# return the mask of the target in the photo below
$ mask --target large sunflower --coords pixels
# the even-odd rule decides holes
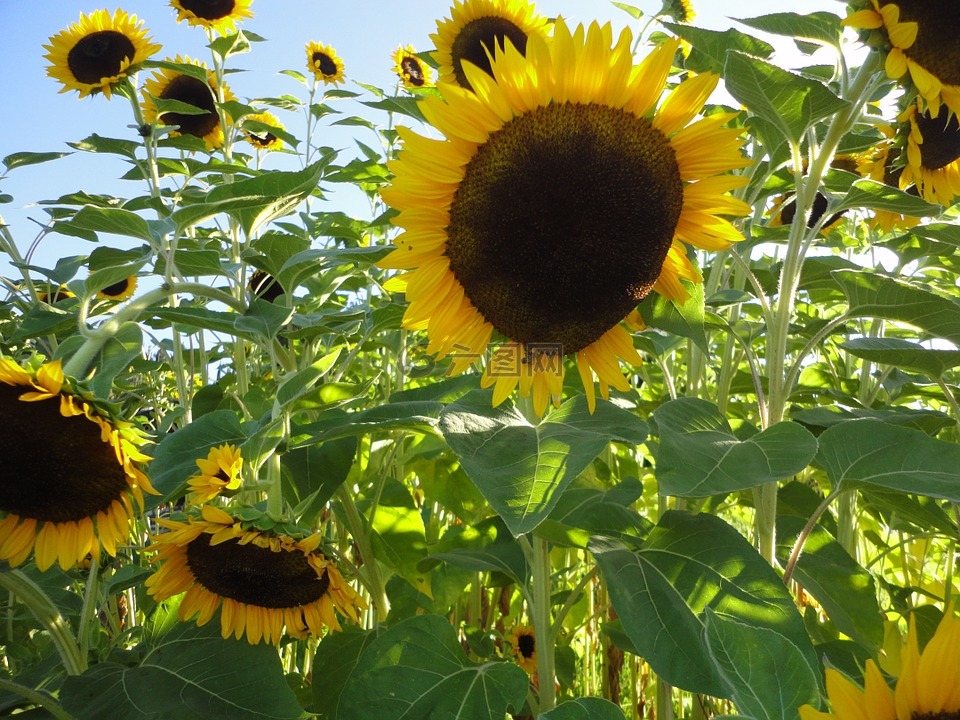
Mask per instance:
[[[518,625],[512,629],[510,634],[504,638],[510,645],[516,663],[531,676],[537,672],[537,657],[536,640],[533,627]]]
[[[200,26],[224,34],[235,32],[235,23],[254,16],[250,9],[253,0],[170,0],[170,5],[177,10],[177,22],[187,21],[191,26]]]
[[[62,92],[77,90],[81,98],[101,90],[109,100],[114,84],[120,81],[161,48],[160,44],[152,43],[138,17],[117,9],[112,16],[105,10],[98,10],[88,15],[81,14],[79,21],[48,39],[50,44],[42,46],[48,51],[45,57],[51,63],[46,73],[63,84]]]
[[[405,47],[401,46],[393,53],[394,66],[393,70],[400,78],[405,88],[410,89],[429,87],[433,85],[431,68],[418,57],[415,50],[410,44]]]
[[[355,621],[366,603],[344,580],[337,567],[318,550],[321,540],[320,533],[299,540],[285,535],[245,528],[229,514],[212,506],[202,506],[202,519],[193,517],[187,523],[160,519],[159,523],[170,531],[153,538],[154,560],[163,564],[145,583],[150,594],[158,601],[186,592],[179,608],[180,618],[185,621],[196,616],[197,625],[206,624],[220,607],[221,634],[225,638],[233,635],[238,639],[245,634],[249,643],[279,643],[284,631],[292,637],[320,636],[325,628],[341,630],[335,610]]]
[[[210,449],[206,458],[195,460],[200,473],[188,479],[189,494],[187,499],[192,503],[201,504],[206,503],[225,492],[234,492],[240,488],[242,481],[241,474],[243,459],[239,450],[236,446],[229,444],[224,444]]]
[[[960,30],[960,4],[953,0],[870,0],[868,6],[851,14],[843,21],[844,25],[866,30],[884,28],[891,47],[885,65],[888,77],[899,79],[908,73],[919,94],[929,105],[929,111],[935,118],[939,113],[940,104],[946,104],[952,112],[960,112],[960,45],[957,41],[957,35]]]
[[[799,708],[801,720],[946,720],[954,720],[960,716],[960,621],[950,609],[945,615],[934,635],[921,654],[918,645],[916,627],[912,617],[906,643],[901,653],[901,667],[895,690],[891,692],[880,670],[872,660],[866,661],[865,686],[861,689],[833,668],[826,670],[827,691],[833,710],[832,714],[821,712],[808,705]]]
[[[48,362],[35,371],[27,370],[11,360],[0,357],[0,424],[3,428],[2,455],[4,462],[0,483],[0,558],[15,566],[24,562],[33,549],[37,566],[44,572],[56,562],[65,570],[76,565],[90,553],[98,553],[101,547],[114,557],[118,544],[125,542],[130,534],[129,520],[135,516],[134,501],[142,508],[143,492],[156,493],[145,475],[135,464],[150,459],[139,450],[141,439],[129,423],[108,419],[93,405],[66,391],[60,361]]]
[[[172,69],[162,68],[157,70],[144,86],[142,107],[145,121],[149,123],[159,123],[165,125],[177,125],[180,129],[169,134],[174,137],[181,134],[194,136],[203,140],[210,151],[223,146],[224,135],[216,105],[218,95],[216,81],[213,73],[207,69],[207,82]],[[173,112],[159,113],[154,98],[179,101],[207,111],[200,114],[188,114]],[[206,64],[179,54],[172,62],[206,68]],[[223,101],[236,99],[225,82],[222,87]]]
[[[960,196],[960,126],[956,115],[951,113],[933,117],[927,112],[921,112],[917,105],[911,105],[899,118],[910,125],[906,148],[907,163],[899,180],[902,189],[914,183],[923,199],[946,206],[951,205],[956,197]]]
[[[547,21],[536,13],[533,4],[524,0],[454,0],[450,18],[437,21],[437,32],[429,37],[435,42],[436,51],[433,56],[439,66],[440,82],[455,83],[464,88],[471,89],[471,83],[466,74],[463,63],[468,62],[491,74],[491,60],[498,48],[503,49],[507,40],[523,55],[530,35],[545,34]]]
[[[309,71],[313,73],[315,79],[334,86],[346,80],[344,63],[331,46],[312,41],[306,45],[307,66]]]
[[[396,177],[382,198],[400,212],[394,222],[406,231],[395,239],[396,249],[379,263],[384,268],[415,269],[389,283],[388,289],[404,290],[410,303],[403,321],[407,328],[428,330],[430,353],[442,357],[455,351],[452,373],[461,372],[484,353],[495,329],[508,340],[487,364],[482,384],[495,385],[494,404],[500,403],[519,385],[522,396],[533,392],[535,412],[542,414],[549,399],[559,404],[563,375],[562,355],[574,355],[591,410],[595,407],[594,373],[606,398],[609,386],[629,390],[617,358],[636,365],[641,361],[621,320],[638,326],[636,306],[652,289],[671,300],[684,301],[689,295],[681,280],[701,281],[684,242],[708,250],[724,249],[743,236],[719,214],[747,215],[749,207],[723,193],[743,185],[743,178],[721,174],[745,165],[738,130],[721,127],[733,116],[721,113],[691,123],[716,85],[717,77],[706,73],[685,81],[656,109],[679,41],[669,40],[634,67],[630,31],[624,31],[612,51],[610,27],[595,24],[573,33],[558,19],[552,43],[531,35],[526,57],[510,46],[491,65],[496,81],[477,66],[464,65],[476,94],[449,84],[443,87],[445,101],[430,97],[420,104],[426,117],[448,138],[444,141],[424,138],[405,128],[398,128],[406,146],[390,166]],[[504,368],[504,356],[518,346],[514,368]]]

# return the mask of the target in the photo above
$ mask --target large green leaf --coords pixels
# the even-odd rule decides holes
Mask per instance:
[[[478,571],[501,572],[519,584],[527,581],[530,571],[526,558],[521,548],[499,517],[493,517],[469,526],[451,526],[444,534],[440,541],[430,548],[430,556],[419,565],[422,570],[429,571],[441,560],[457,567]]]
[[[7,172],[16,168],[43,163],[58,159],[73,154],[68,152],[17,152],[6,156],[0,161],[5,165]]]
[[[599,402],[594,413],[590,415],[585,397],[579,396],[566,402],[534,427],[509,401],[496,408],[491,406],[490,392],[476,391],[446,407],[440,417],[440,427],[449,446],[458,456],[464,470],[515,536],[531,531],[551,512],[564,489],[614,440],[635,444],[643,442],[647,435],[647,425],[634,414],[606,402]]]
[[[903,492],[942,498],[960,503],[960,446],[933,438],[921,431],[906,427],[901,427],[870,419],[861,419],[844,422],[829,428],[820,435],[817,461],[826,471],[834,487],[852,488],[862,484],[875,485]]]
[[[134,213],[120,208],[103,208],[91,206],[85,206],[68,222],[79,228],[100,233],[106,233],[132,237],[156,244],[160,238],[155,236],[146,220]]]
[[[658,293],[652,293],[639,305],[638,309],[646,326],[692,340],[703,352],[708,352],[708,344],[704,328],[705,306],[703,283],[688,288],[691,296],[683,303],[679,304],[665,298]]]
[[[680,398],[661,405],[653,414],[661,437],[656,474],[662,494],[686,497],[699,497],[742,490],[785,479],[803,470],[816,455],[817,441],[810,432],[794,422],[780,422],[743,441],[737,439],[724,416],[714,404],[695,398]]]
[[[338,714],[342,692],[363,651],[375,637],[374,631],[359,631],[348,626],[343,632],[331,633],[323,638],[318,647],[314,659],[314,671],[311,685],[313,694],[313,711],[320,720],[335,720]]]
[[[703,72],[707,71],[722,75],[727,52],[731,50],[741,51],[757,57],[768,57],[773,54],[774,48],[769,43],[732,28],[722,31],[710,30],[677,23],[661,23],[675,34],[692,45],[693,49],[685,63],[685,67],[696,72]]]
[[[388,404],[350,413],[335,408],[323,413],[315,422],[298,426],[291,441],[290,447],[303,447],[338,438],[361,435],[374,431],[403,430],[431,432],[437,423],[437,418],[443,406],[440,402],[426,401],[408,401]]]
[[[385,631],[365,648],[342,693],[337,720],[421,720],[425,718],[443,718],[447,720],[502,720],[507,711],[517,711],[522,707],[529,683],[526,673],[513,663],[500,662],[474,663],[467,658],[454,629],[445,618],[434,615],[423,615],[408,619]]]
[[[862,207],[920,217],[927,217],[939,214],[939,207],[927,202],[919,197],[910,194],[891,186],[871,180],[865,179],[856,182],[850,190],[832,210],[836,212],[849,209]]]
[[[631,507],[643,494],[643,484],[635,478],[627,478],[608,490],[601,490],[591,487],[571,487],[564,492],[551,514],[537,529],[537,535],[546,538],[555,544],[585,548],[592,534],[620,538],[629,543],[637,543],[646,536],[653,524]]]
[[[833,13],[825,12],[817,12],[806,15],[802,15],[791,12],[769,14],[752,18],[736,18],[736,21],[752,28],[779,35],[806,40],[810,40],[828,44],[838,46],[842,30],[839,17]]]
[[[595,538],[589,546],[603,574],[614,607],[631,642],[648,663],[666,681],[685,690],[724,697],[730,694],[715,664],[708,657],[704,640],[704,609],[709,608],[722,616],[778,632],[797,646],[810,668],[819,667],[816,656],[792,597],[774,570],[736,530],[716,516],[672,511],[665,514],[639,550],[632,551],[617,540]]]
[[[897,338],[857,338],[842,344],[843,349],[860,358],[908,370],[919,371],[934,379],[938,379],[949,369],[960,366],[960,351],[954,350],[927,348],[917,343]]]
[[[596,697],[584,697],[564,702],[553,709],[538,716],[539,720],[625,720],[625,716],[621,708],[607,700]]]

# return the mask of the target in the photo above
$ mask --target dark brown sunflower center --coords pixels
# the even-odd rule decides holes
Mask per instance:
[[[924,168],[931,170],[936,170],[944,168],[960,158],[960,127],[956,115],[952,115],[948,118],[944,110],[935,119],[924,113],[916,113],[915,121],[924,141],[920,145],[921,160]]]
[[[116,76],[120,72],[123,61],[135,58],[135,48],[130,39],[122,33],[112,30],[92,32],[80,39],[67,54],[67,63],[71,73],[76,80],[83,83],[95,84],[100,83],[102,79]]]
[[[535,651],[535,637],[532,635],[520,635],[517,642],[518,650],[523,657],[528,659],[532,657]]]
[[[105,287],[100,291],[104,294],[111,297],[118,296],[126,292],[129,286],[129,279],[125,279]]]
[[[425,81],[425,75],[418,59],[414,57],[406,56],[401,60],[400,66],[404,75],[411,84],[417,87],[424,85]]]
[[[242,545],[235,539],[210,546],[210,535],[204,534],[189,543],[187,550],[187,560],[191,573],[204,588],[220,596],[248,604],[268,608],[292,608],[310,604],[324,596],[330,586],[326,573],[320,578],[304,554],[298,550],[275,552],[251,543]]]
[[[960,4],[953,0],[881,0],[880,5],[896,4],[900,10],[900,22],[917,22],[918,26],[916,39],[913,45],[904,51],[906,55],[934,75],[942,82],[949,85],[960,85],[960,44],[956,41],[960,33]]]
[[[167,125],[178,125],[180,133],[187,134],[202,138],[215,129],[220,123],[216,110],[213,93],[210,86],[199,79],[184,75],[178,75],[169,82],[159,96],[163,99],[170,99],[177,100],[207,111],[202,114],[184,114],[173,112],[167,112],[162,115],[161,121]]]
[[[83,416],[65,417],[60,414],[60,399],[55,398],[34,402],[21,402],[18,397],[31,388],[0,383],[0,426],[5,430],[0,435],[0,457],[4,458],[0,471],[0,509],[27,518],[60,523],[79,520],[109,509],[113,501],[118,500],[128,487],[127,475],[119,463],[112,445],[102,442],[100,427]]]
[[[602,105],[565,103],[549,105],[513,119],[489,137],[470,161],[451,205],[447,247],[451,270],[478,311],[504,336],[524,344],[549,344],[567,355],[587,347],[618,323],[648,294],[660,273],[682,209],[683,191],[676,156],[668,140],[647,121],[625,111]]]
[[[468,23],[461,29],[452,45],[452,57],[454,73],[458,84],[465,89],[473,90],[461,65],[465,61],[470,62],[492,76],[491,63],[487,53],[494,57],[497,47],[504,49],[505,39],[509,39],[513,45],[521,54],[525,54],[527,37],[523,30],[505,18],[491,16],[476,19]]]
[[[253,273],[249,283],[249,287],[256,297],[259,297],[271,302],[275,301],[278,297],[284,293],[283,287],[272,276],[265,272],[258,270]]]
[[[266,147],[272,144],[278,138],[270,132],[259,132],[261,133],[252,132],[248,134],[248,139],[255,145],[262,147]]]
[[[337,74],[337,67],[335,62],[328,54],[321,52],[315,52],[312,56],[313,65],[323,76],[333,76]]]
[[[180,4],[184,9],[189,11],[199,18],[210,21],[214,21],[229,16],[234,10],[236,5],[235,0],[180,0]]]
[[[943,711],[941,712],[934,712],[918,714],[913,714],[910,720],[960,720],[960,711]]]

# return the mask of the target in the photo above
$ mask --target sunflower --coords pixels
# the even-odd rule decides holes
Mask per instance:
[[[306,45],[307,65],[308,69],[314,76],[317,81],[321,80],[326,84],[338,84],[345,81],[344,63],[331,46],[311,41]]]
[[[224,135],[216,105],[218,94],[214,74],[207,69],[207,82],[175,70],[163,68],[154,72],[153,76],[146,82],[144,90],[143,113],[146,122],[180,126],[169,134],[173,137],[182,134],[195,136],[203,140],[210,151],[223,146]],[[201,114],[185,114],[174,112],[159,113],[154,98],[179,101],[207,111]],[[205,64],[185,56],[178,56],[170,62],[206,68]],[[223,101],[236,99],[225,82],[222,87]]]
[[[68,289],[65,285],[58,286],[58,288],[48,292],[46,291],[42,291],[38,292],[38,299],[42,302],[50,304],[54,304],[64,300],[76,297],[74,293]]]
[[[188,479],[189,492],[188,499],[190,503],[205,504],[225,491],[233,492],[239,489],[241,485],[241,473],[243,461],[239,450],[236,446],[229,444],[224,444],[210,449],[206,458],[196,460],[200,473]]]
[[[301,539],[266,531],[246,529],[227,512],[206,504],[201,508],[202,518],[191,517],[187,523],[161,519],[159,523],[170,531],[153,538],[154,544],[147,549],[157,553],[153,560],[162,564],[146,581],[148,592],[158,601],[186,592],[179,608],[180,618],[185,621],[196,616],[197,625],[206,624],[220,607],[221,634],[225,638],[233,635],[238,639],[245,634],[249,643],[279,643],[284,632],[295,638],[321,635],[324,629],[341,630],[335,610],[357,623],[359,611],[366,608],[366,603],[344,580],[337,567],[318,550],[322,535],[317,534]]]
[[[953,720],[960,716],[960,620],[950,608],[923,652],[919,651],[915,620],[912,616],[906,643],[901,652],[901,666],[895,689],[892,693],[880,670],[872,660],[867,660],[864,689],[860,688],[837,671],[831,668],[826,670],[827,692],[833,709],[832,713],[819,712],[807,704],[799,709],[801,720],[888,720]]]
[[[886,59],[885,67],[888,77],[899,79],[908,73],[918,93],[928,104],[931,115],[937,118],[941,104],[945,104],[954,113],[960,112],[960,46],[957,42],[957,32],[960,27],[960,4],[952,0],[870,0],[870,4],[846,17],[842,24],[862,30],[884,29],[891,48]]]
[[[660,12],[662,14],[667,15],[679,23],[691,23],[696,14],[691,0],[664,0],[663,6]]]
[[[895,130],[886,124],[878,128],[884,137],[875,145],[857,158],[857,167],[859,174],[863,177],[898,188],[903,168],[896,165],[898,155],[895,151]],[[915,216],[903,215],[895,212],[874,209],[872,218],[867,222],[873,227],[885,234],[898,230],[909,230],[920,223],[921,218]],[[915,185],[910,185],[905,191],[918,195]]]
[[[277,117],[268,111],[249,115],[243,118],[245,136],[247,141],[259,150],[277,150],[283,146],[283,141],[269,130],[270,128],[281,131],[286,129]],[[255,125],[247,128],[249,122],[259,123],[259,127]]]
[[[98,408],[67,391],[59,360],[42,364],[36,371],[25,369],[8,358],[0,358],[0,424],[8,430],[3,434],[4,471],[0,479],[0,558],[15,566],[23,563],[33,550],[37,567],[44,572],[56,562],[65,570],[77,565],[90,553],[99,553],[101,547],[114,557],[119,543],[125,542],[129,535],[129,520],[135,516],[134,502],[143,507],[143,492],[156,493],[136,463],[150,459],[139,450],[142,439],[129,423],[107,418]]]
[[[502,402],[519,384],[522,397],[533,391],[534,410],[542,415],[550,398],[558,405],[562,388],[564,355],[574,355],[591,410],[595,407],[594,373],[606,398],[609,387],[630,390],[617,358],[639,365],[640,358],[622,321],[635,328],[641,324],[636,306],[652,289],[674,302],[690,297],[681,280],[701,282],[684,242],[708,250],[724,249],[743,235],[718,214],[745,215],[750,207],[724,193],[745,184],[743,178],[721,174],[749,163],[742,157],[739,130],[721,127],[734,115],[715,114],[689,125],[717,84],[717,76],[705,73],[682,82],[654,113],[679,43],[670,39],[634,68],[631,33],[624,30],[612,52],[610,25],[572,32],[558,19],[553,42],[531,35],[526,57],[510,47],[491,64],[495,79],[469,63],[464,66],[476,93],[449,84],[441,88],[445,99],[428,98],[420,104],[426,117],[448,138],[444,141],[428,139],[400,126],[405,147],[390,167],[396,178],[381,196],[400,213],[393,222],[405,230],[395,240],[396,249],[379,262],[381,268],[414,269],[387,282],[387,290],[405,291],[409,303],[403,326],[428,331],[428,352],[442,357],[456,350],[451,373],[460,373],[484,353],[495,330],[508,339],[487,362],[482,385],[495,385],[494,404]]]
[[[137,280],[136,276],[130,276],[120,281],[107,286],[98,291],[97,297],[110,300],[123,300],[132,297],[136,289],[137,284]]]
[[[255,297],[264,299],[272,303],[283,294],[284,290],[281,284],[271,275],[261,270],[257,270],[251,275],[248,287]]]
[[[781,196],[774,201],[774,213],[769,226],[773,227],[792,224],[796,213],[796,206],[795,199]],[[829,200],[826,195],[818,191],[814,198],[807,221],[807,228],[814,228],[826,212],[829,205]],[[852,155],[837,155],[830,164],[832,168],[854,173],[858,171],[857,158]],[[841,211],[830,216],[822,225],[820,232],[825,233],[839,224],[846,211]],[[806,164],[803,169],[806,173]]]
[[[393,53],[394,66],[393,70],[401,79],[405,88],[412,89],[432,86],[431,68],[418,57],[415,50],[410,44],[405,47],[401,46]]]
[[[546,19],[536,14],[533,4],[523,0],[454,0],[450,18],[437,21],[437,32],[429,37],[435,42],[436,51],[432,54],[439,67],[440,82],[454,83],[468,90],[472,88],[463,64],[469,62],[491,75],[491,60],[495,55],[498,48],[503,49],[508,40],[521,55],[525,54],[527,42],[532,35],[545,35],[547,23]]]
[[[922,112],[917,105],[912,105],[900,116],[900,120],[910,124],[906,148],[907,162],[899,181],[902,189],[914,183],[922,198],[948,207],[960,194],[960,127],[957,116],[951,113],[933,118],[929,112]]]
[[[537,672],[537,659],[536,640],[533,628],[525,625],[516,625],[504,639],[511,645],[511,651],[517,664],[531,676]]]
[[[177,22],[187,21],[191,26],[200,26],[224,34],[235,32],[235,23],[254,16],[250,9],[253,0],[170,0],[170,6],[177,10]]]
[[[81,98],[100,91],[109,99],[115,83],[126,77],[152,55],[160,50],[161,46],[152,42],[136,15],[129,15],[118,8],[112,16],[105,10],[98,10],[88,15],[81,14],[79,21],[49,38],[49,45],[42,46],[48,51],[44,57],[51,63],[46,73],[63,84],[62,92],[77,90]]]

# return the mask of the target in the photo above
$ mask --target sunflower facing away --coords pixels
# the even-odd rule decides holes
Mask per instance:
[[[207,69],[207,82],[172,69],[160,68],[146,82],[143,93],[144,99],[142,106],[145,122],[166,125],[178,125],[179,129],[170,133],[172,137],[182,134],[195,136],[203,140],[210,151],[222,147],[224,140],[224,135],[216,105],[217,89],[214,74]],[[200,114],[190,114],[174,112],[159,113],[154,98],[179,101],[206,111]],[[178,56],[170,62],[206,68],[205,64],[185,56]],[[225,82],[222,89],[224,100],[236,99]]]
[[[435,42],[436,51],[433,56],[439,66],[440,82],[455,83],[466,89],[472,89],[463,64],[468,62],[491,74],[490,60],[498,48],[503,50],[507,39],[523,56],[529,36],[546,33],[547,20],[536,14],[534,6],[526,0],[454,0],[450,18],[437,22],[437,32],[429,37]]]
[[[878,128],[884,138],[857,158],[857,167],[859,174],[863,177],[895,187],[899,187],[899,181],[903,168],[895,165],[898,155],[895,151],[895,130],[887,124]],[[874,209],[872,218],[868,220],[869,224],[885,234],[898,230],[907,230],[919,224],[921,218],[884,210]],[[906,191],[914,194],[919,194],[913,184]]]
[[[280,149],[283,145],[283,141],[270,130],[284,131],[285,127],[273,113],[264,110],[264,112],[248,115],[243,118],[243,125],[244,135],[248,143],[260,150],[270,151]]]
[[[826,671],[827,692],[833,709],[833,713],[823,713],[807,705],[800,708],[801,720],[955,720],[960,717],[960,621],[951,610],[946,613],[937,630],[923,651],[919,651],[915,622],[912,616],[906,643],[901,652],[900,672],[895,689],[891,692],[880,670],[872,660],[867,660],[864,689],[860,688],[837,671],[831,668]]]
[[[223,34],[235,32],[235,23],[254,16],[250,9],[253,0],[171,0],[169,5],[177,10],[177,22],[185,21],[192,26],[200,26]]]
[[[336,85],[345,81],[345,68],[342,60],[331,46],[311,41],[306,45],[307,67],[317,81],[322,81],[326,84]]]
[[[256,530],[245,530],[230,514],[212,506],[202,506],[202,517],[183,522],[160,519],[159,523],[170,531],[153,538],[154,561],[161,563],[159,569],[145,581],[149,593],[158,601],[186,592],[179,608],[180,618],[185,621],[196,616],[198,626],[209,622],[219,607],[222,638],[245,636],[249,643],[279,643],[284,632],[293,637],[320,636],[325,628],[340,630],[336,610],[357,623],[359,611],[366,608],[366,602],[345,581],[336,566],[319,551],[321,537],[318,533],[302,539]]]
[[[662,14],[666,14],[679,23],[690,23],[696,15],[691,0],[664,0]]]
[[[45,302],[49,304],[54,304],[64,300],[77,297],[77,296],[64,285],[62,285],[57,288],[50,291],[38,291],[38,298],[41,302]]]
[[[410,44],[405,47],[401,46],[393,53],[394,66],[393,70],[400,78],[405,88],[412,89],[432,86],[432,69],[417,56],[415,50]]]
[[[118,282],[114,283],[99,290],[96,296],[102,299],[115,300],[123,300],[132,297],[137,287],[137,280],[136,276],[131,276]]]
[[[225,491],[232,493],[240,488],[242,482],[241,475],[243,460],[239,450],[236,446],[229,444],[224,444],[210,449],[206,458],[195,460],[200,473],[188,479],[189,492],[188,497],[189,502],[197,504],[207,503]]]
[[[33,550],[37,567],[43,572],[56,563],[67,570],[103,547],[112,557],[129,535],[129,520],[136,515],[134,504],[143,507],[143,492],[156,493],[137,463],[150,459],[139,450],[141,439],[129,423],[108,419],[97,408],[66,391],[60,361],[44,363],[37,371],[27,370],[11,360],[0,357],[0,426],[4,427],[2,453],[5,469],[0,478],[0,558],[15,566],[25,561]]]
[[[510,645],[516,664],[531,675],[537,672],[537,659],[536,640],[533,628],[525,625],[518,625],[511,629],[511,633],[504,638]]]
[[[842,24],[863,30],[884,29],[891,47],[886,59],[885,67],[888,77],[899,79],[908,73],[919,94],[928,104],[931,115],[937,117],[942,103],[955,113],[960,111],[960,45],[957,41],[957,34],[960,29],[960,4],[952,0],[870,0],[868,6],[849,15]]]
[[[956,115],[945,113],[933,118],[928,112],[921,112],[917,105],[912,105],[900,116],[900,120],[909,123],[909,131],[906,149],[907,163],[900,178],[901,189],[914,183],[923,199],[946,206],[951,205],[956,197],[960,196],[960,126]]]
[[[45,57],[50,63],[46,73],[63,84],[62,92],[77,90],[81,98],[101,90],[109,100],[114,84],[120,81],[161,48],[159,44],[153,43],[137,17],[117,9],[112,16],[105,10],[98,10],[88,15],[81,14],[79,21],[51,37],[44,49],[48,51]]]
[[[254,297],[263,299],[272,302],[276,301],[284,292],[282,285],[274,277],[262,270],[256,270],[250,277],[248,286]]]
[[[531,35],[526,58],[513,46],[498,55],[492,67],[496,81],[476,66],[464,66],[476,94],[450,84],[443,87],[444,100],[428,97],[420,107],[446,140],[432,140],[399,127],[405,146],[391,167],[396,179],[381,195],[399,214],[394,223],[405,230],[394,240],[397,249],[381,260],[379,267],[414,270],[388,281],[387,289],[404,291],[409,302],[403,326],[428,331],[428,352],[441,357],[454,352],[451,373],[460,373],[485,352],[495,330],[508,340],[486,364],[482,385],[495,385],[494,404],[502,402],[519,384],[522,397],[533,393],[534,410],[541,415],[549,400],[560,403],[564,355],[574,355],[591,410],[595,407],[594,373],[606,398],[609,387],[630,390],[617,358],[636,365],[641,361],[621,320],[639,327],[638,303],[653,289],[669,300],[683,301],[690,295],[680,279],[699,283],[700,275],[688,258],[686,243],[707,250],[720,250],[743,237],[721,214],[745,215],[749,206],[724,194],[744,184],[744,178],[722,174],[745,165],[738,130],[721,127],[734,116],[722,113],[694,121],[718,80],[707,73],[686,80],[656,109],[679,42],[670,39],[634,67],[630,31],[624,31],[613,49],[610,25],[572,31],[559,19],[552,42]],[[502,356],[512,353],[516,361],[510,369]]]

